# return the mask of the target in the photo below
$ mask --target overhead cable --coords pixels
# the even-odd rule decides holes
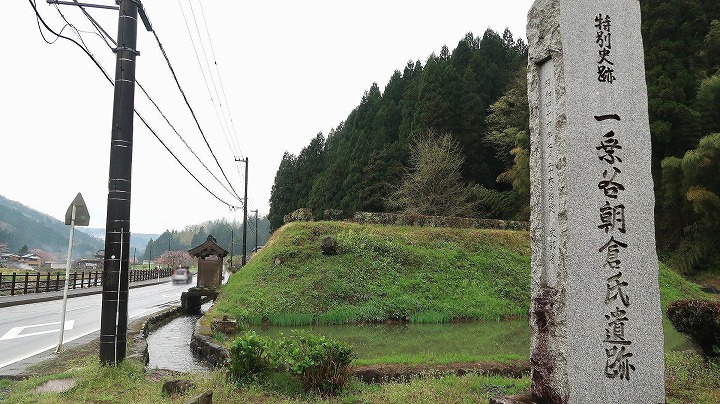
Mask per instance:
[[[78,42],[73,39],[56,32],[48,26],[44,19],[41,17],[33,0],[28,0],[35,13],[37,20],[50,32],[58,38],[63,38],[73,43],[84,51],[85,53],[101,71],[110,84],[110,85],[114,86],[114,82],[108,73],[98,61],[92,53]],[[160,138],[158,134],[150,127],[148,123],[136,109],[134,109],[135,114],[138,116],[143,123],[166,149],[185,170],[190,174],[192,178],[208,192],[219,201],[227,206],[232,210],[238,209],[238,207],[227,202],[218,196],[204,185],[178,158]]]
[[[219,93],[216,86],[214,77],[210,68],[210,65],[204,43],[191,1],[188,1],[200,45],[201,52],[203,55],[210,79],[214,90],[215,98],[209,86],[203,65],[200,59],[197,48],[194,41],[186,15],[182,7],[181,0],[178,0],[192,46],[200,69],[202,73],[206,88],[212,104],[222,132],[228,146],[233,152],[234,157],[237,158],[238,154],[230,142],[228,135],[229,127],[226,116],[219,98]],[[216,104],[216,98],[221,110],[219,112]]]
[[[178,78],[161,41],[158,36],[157,32],[153,28],[152,32],[170,70],[177,86],[198,128],[207,147],[225,179],[232,190],[233,194],[236,198],[241,199],[237,192],[232,185],[219,162],[208,141],[200,125],[196,115],[188,100],[186,95],[179,82]]]
[[[209,168],[190,146],[172,123],[159,106],[142,85],[139,80],[136,79],[136,83],[146,97],[156,109],[185,146],[190,152],[213,178],[230,194],[234,194],[228,188]],[[109,40],[113,45],[117,46],[116,42],[107,32],[87,11],[84,7],[80,6],[81,9],[86,17],[102,34],[98,34],[105,42],[110,49],[114,48],[108,41]],[[74,0],[76,4],[78,0]]]
[[[220,87],[224,101],[224,104],[227,111],[230,122],[231,134],[231,138],[235,143],[237,151],[241,157],[243,156],[242,151],[239,145],[237,137],[237,132],[235,128],[233,118],[227,98],[222,78],[212,42],[212,38],[210,34],[209,27],[204,11],[203,2],[199,1],[200,8],[202,17],[210,48],[213,61],[217,74]]]

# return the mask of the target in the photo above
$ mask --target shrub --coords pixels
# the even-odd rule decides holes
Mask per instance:
[[[305,391],[312,391],[325,396],[334,396],[346,385],[349,372],[349,365],[354,356],[352,349],[347,343],[328,338],[300,331],[293,331],[291,337],[284,338],[279,342],[278,347],[282,355],[284,364],[290,373],[298,377]]]
[[[667,314],[670,321],[677,331],[688,335],[699,347],[706,357],[711,357],[720,356],[720,302],[705,300],[679,300],[668,305],[667,310]]]
[[[242,383],[251,381],[271,368],[272,364],[272,345],[269,339],[259,336],[253,331],[248,331],[235,339],[230,346],[229,350],[227,378],[237,383]]]

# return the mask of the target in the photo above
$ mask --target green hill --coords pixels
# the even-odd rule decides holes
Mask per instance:
[[[50,253],[66,254],[69,235],[69,227],[62,221],[28,207],[18,202],[6,198],[0,195],[0,243],[7,243],[9,252],[15,252],[25,245],[30,249],[40,249]],[[83,230],[75,228],[73,256],[78,257],[93,255],[104,246],[103,241],[87,234]]]
[[[260,252],[224,286],[213,316],[225,314],[253,323],[259,323],[265,318],[276,325],[331,324],[359,321],[405,320],[419,322],[437,322],[468,319],[490,320],[527,315],[530,301],[530,244],[528,232],[503,230],[405,227],[366,225],[342,222],[294,222],[279,229]],[[673,300],[703,296],[698,287],[661,265],[660,281],[664,304]],[[325,236],[332,236],[338,241],[340,253],[332,257],[321,254],[320,244]]]

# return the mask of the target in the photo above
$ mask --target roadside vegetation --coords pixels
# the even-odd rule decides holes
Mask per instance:
[[[187,374],[180,376],[195,384],[188,392],[180,396],[167,397],[160,392],[165,381],[177,379],[177,375],[146,371],[140,362],[134,359],[126,360],[117,368],[99,366],[96,353],[86,353],[74,359],[59,361],[45,370],[44,374],[20,381],[0,380],[0,402],[15,403],[65,404],[82,402],[95,403],[180,403],[208,391],[213,391],[213,403],[305,403],[309,402],[358,403],[469,403],[486,403],[493,397],[526,393],[530,385],[529,376],[518,379],[470,374],[462,376],[414,377],[403,383],[366,384],[351,378],[346,389],[337,397],[325,398],[315,393],[305,392],[299,381],[286,374],[279,374],[265,380],[238,386],[228,382],[224,370],[216,370],[203,374]],[[666,390],[668,403],[696,404],[720,402],[720,362],[703,362],[702,357],[691,352],[666,353]],[[46,381],[73,377],[78,385],[65,393],[39,393],[34,390]]]

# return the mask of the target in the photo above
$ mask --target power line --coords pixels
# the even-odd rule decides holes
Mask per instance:
[[[189,145],[169,119],[154,100],[149,94],[141,83],[136,78],[136,83],[146,97],[156,109],[174,132],[186,147],[202,166],[228,193],[232,195],[232,193],[228,188],[206,165]],[[86,11],[84,7],[80,6],[81,9],[86,17],[102,34],[98,33],[97,35],[101,37],[109,48],[112,50],[113,48],[108,41],[109,40],[113,45],[117,45],[116,41],[112,38],[102,26]],[[74,26],[68,22],[69,26]],[[79,4],[76,0],[73,1]],[[163,144],[162,140],[159,139]]]
[[[171,72],[177,86],[198,128],[207,147],[225,179],[232,190],[234,196],[240,200],[242,199],[235,190],[224,171],[210,145],[200,125],[195,113],[188,100],[186,95],[179,82],[178,78],[166,52],[155,29],[152,32],[167,64]]]
[[[212,43],[211,37],[204,11],[203,2],[199,1],[201,13],[202,16],[210,47],[214,65],[216,70],[221,90],[230,121],[231,125],[230,126],[232,129],[231,138],[235,143],[240,157],[242,157],[242,151],[239,145],[237,137],[237,132],[235,128],[234,123],[227,98],[219,68]]]
[[[110,84],[114,86],[113,80],[104,68],[100,64],[92,53],[81,44],[73,39],[56,32],[51,28],[48,25],[39,13],[33,0],[28,0],[35,13],[37,20],[50,32],[58,38],[63,38],[73,43],[85,52],[85,53],[101,71]],[[136,109],[134,109],[135,114],[140,118],[143,123],[166,149],[187,172],[207,191],[219,201],[227,206],[232,210],[239,208],[226,202],[211,191],[190,171],[166,145],[155,131],[150,127],[148,123]],[[49,43],[55,43],[51,42],[45,41]]]
[[[188,2],[200,45],[200,48],[203,55],[210,79],[210,81],[214,90],[215,97],[213,97],[213,93],[210,89],[204,71],[203,66],[200,60],[190,29],[188,22],[181,4],[179,0],[181,11],[185,20],[185,24],[195,53],[198,64],[205,80],[205,86],[206,88],[217,117],[228,147],[232,150],[233,146],[229,140],[227,119],[221,103],[219,99],[219,95],[213,74],[210,68],[210,65],[204,43],[191,1]],[[233,150],[233,155],[237,158],[238,154],[236,150]],[[218,108],[216,105],[216,98],[221,110],[218,113]]]

